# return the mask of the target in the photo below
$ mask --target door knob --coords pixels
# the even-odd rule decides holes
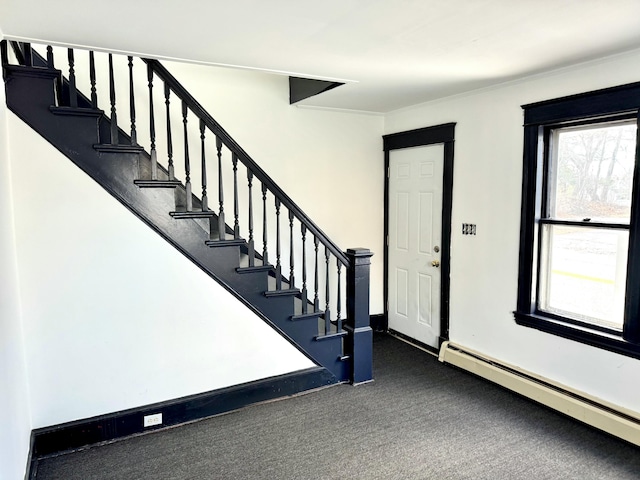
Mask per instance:
[[[431,263],[433,267],[437,267],[436,268],[440,266],[440,262],[437,260],[433,260],[432,263]]]

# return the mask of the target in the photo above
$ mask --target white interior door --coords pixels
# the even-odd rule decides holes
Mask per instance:
[[[444,144],[435,144],[389,151],[389,222],[388,271],[389,276],[388,299],[388,327],[400,333],[437,349],[440,332],[440,281],[443,167],[444,161]]]

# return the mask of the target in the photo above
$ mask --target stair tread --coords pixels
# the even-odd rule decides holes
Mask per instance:
[[[177,219],[200,218],[208,218],[215,217],[216,213],[210,210],[203,211],[201,210],[195,210],[191,211],[175,211],[169,212],[169,215]]]
[[[102,152],[113,153],[140,153],[144,151],[144,147],[136,145],[120,144],[94,144],[93,147],[96,151]]]
[[[316,318],[320,317],[320,316],[324,315],[325,311],[318,311],[316,312],[309,312],[304,314],[300,314],[292,315],[290,318],[292,321],[309,319]]]
[[[85,116],[92,116],[99,117],[103,115],[104,111],[100,109],[78,107],[56,106],[52,106],[48,108],[53,114],[58,115]]]
[[[181,185],[181,182],[177,180],[134,180],[134,184],[142,188],[174,188]]]
[[[328,334],[324,334],[316,336],[315,339],[317,341],[328,340],[332,338],[337,338],[346,336],[349,333],[344,330],[339,331],[341,332],[333,332]]]
[[[3,65],[3,69],[9,74],[18,76],[29,77],[52,78],[52,79],[59,78],[61,74],[61,70],[42,67],[27,66],[6,64],[8,65]]]
[[[264,265],[260,265],[245,267],[240,267],[236,268],[236,272],[240,274],[251,273],[256,272],[269,271],[274,268],[273,267],[272,265],[268,264]]]
[[[210,247],[236,246],[243,245],[245,244],[245,240],[241,238],[237,239],[219,240],[209,240],[205,241],[205,244]]]
[[[264,292],[265,297],[269,297],[284,296],[292,295],[296,295],[300,294],[300,290],[296,288],[291,289],[271,290]]]

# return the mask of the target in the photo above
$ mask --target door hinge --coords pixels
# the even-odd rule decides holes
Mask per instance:
[[[390,178],[390,167],[388,167],[387,170],[387,178]]]

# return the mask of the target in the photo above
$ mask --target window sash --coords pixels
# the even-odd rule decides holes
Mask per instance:
[[[550,315],[557,319],[621,335],[624,316],[624,304],[628,255],[628,229],[615,229],[593,228],[590,224],[569,226],[553,222],[544,224],[540,230],[539,278],[536,297],[536,313],[543,315]],[[581,254],[579,246],[601,249],[601,254],[593,253]],[[569,242],[577,244],[566,247]]]
[[[600,139],[603,143],[592,146],[591,155],[588,154],[590,148],[585,144],[578,150],[584,150],[584,161],[588,163],[588,169],[581,172],[588,178],[593,172],[588,173],[594,163],[598,160],[598,168],[594,184],[584,179],[582,190],[589,190],[593,188],[597,191],[606,186],[601,181],[601,166],[605,164],[608,171],[610,161],[612,168],[608,173],[611,179],[614,172],[620,173],[625,167],[633,169],[633,165],[628,165],[629,156],[624,154],[631,138],[622,136],[627,128],[632,127],[637,133],[638,123],[635,116],[627,114],[610,118],[600,118],[560,125],[549,126],[545,128],[544,137],[544,187],[545,195],[542,218],[547,218],[568,221],[578,221],[577,218],[586,218],[591,217],[597,220],[590,223],[615,224],[629,224],[629,216],[622,217],[610,216],[606,218],[599,216],[599,212],[592,210],[587,205],[591,203],[600,203],[599,199],[589,199],[590,194],[584,193],[587,197],[578,202],[575,207],[586,209],[581,213],[575,213],[573,218],[561,214],[558,210],[558,204],[563,197],[566,202],[569,196],[558,193],[558,180],[561,176],[560,171],[562,165],[566,167],[570,164],[563,155],[561,160],[561,150],[560,139],[561,135],[570,135],[564,142],[570,142],[571,134],[579,132],[594,132],[608,129]],[[605,188],[611,194],[622,187],[624,192],[629,193],[624,187],[630,187],[633,191],[633,185],[627,185],[623,183],[617,187],[610,185]],[[617,140],[610,135],[619,134]],[[574,165],[580,171],[582,167]],[[623,204],[628,209],[628,204]]]

